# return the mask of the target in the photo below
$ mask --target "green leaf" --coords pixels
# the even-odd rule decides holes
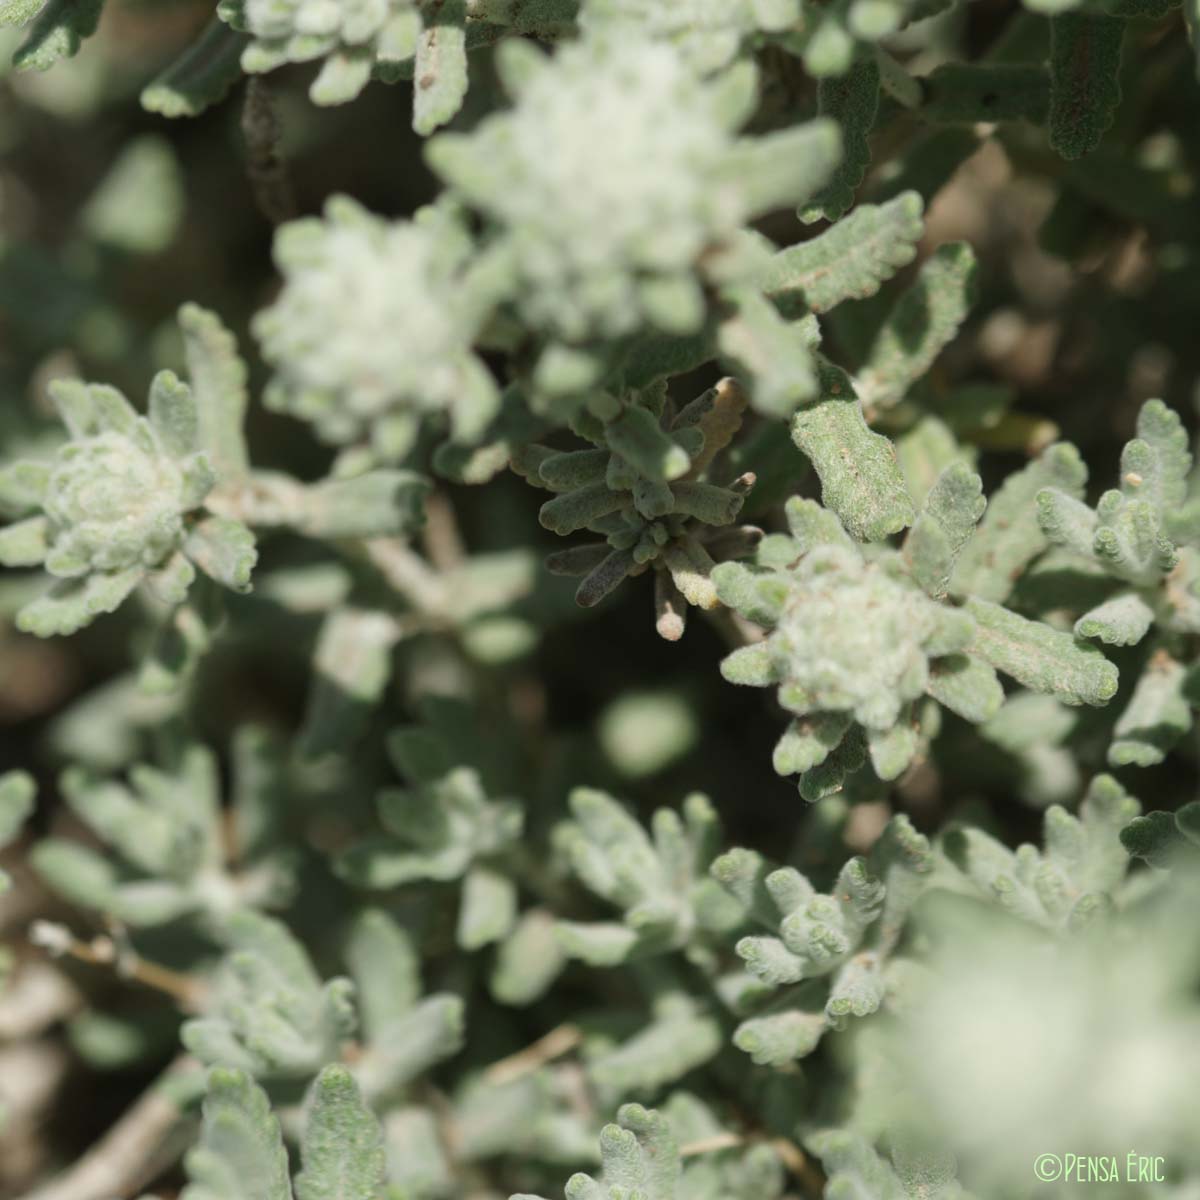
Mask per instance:
[[[890,439],[869,429],[850,378],[839,368],[821,359],[819,399],[800,408],[793,418],[791,432],[796,445],[811,461],[821,480],[823,503],[835,513],[854,536],[865,541],[878,541],[913,523],[914,510]]]
[[[241,522],[227,517],[209,516],[196,523],[189,532],[184,542],[183,549],[188,558],[216,582],[236,592],[248,592],[251,588],[251,575],[258,559],[255,537],[249,528]]]
[[[876,294],[881,285],[914,259],[923,230],[922,201],[917,193],[909,191],[882,205],[863,204],[817,237],[776,253],[758,281],[765,292],[778,301],[797,304],[817,314],[826,312],[847,300],[863,300]]]
[[[905,543],[904,552],[916,580],[933,598],[943,598],[947,593],[956,562],[972,535],[986,507],[981,478],[960,462],[951,464],[941,473],[928,495]]]
[[[33,810],[36,785],[33,779],[26,771],[10,770],[0,776],[0,848],[15,839],[21,827]]]
[[[543,995],[566,965],[567,957],[556,934],[556,921],[550,913],[540,909],[530,909],[522,914],[514,929],[500,944],[489,983],[492,995],[501,1004],[519,1006],[531,1004]]]
[[[952,654],[936,660],[932,665],[926,691],[941,704],[964,719],[976,724],[988,721],[998,713],[1004,702],[1004,690],[992,667],[981,659],[971,654]]]
[[[609,447],[627,461],[645,478],[657,482],[669,482],[686,474],[691,465],[688,453],[661,428],[658,421],[646,408],[630,405],[617,419],[606,426],[605,435]],[[552,459],[543,465],[542,478],[553,485],[554,481],[545,471],[556,461]],[[585,456],[598,452],[582,451]]]
[[[874,57],[864,57],[852,65],[846,73],[837,77],[820,79],[818,83],[818,112],[836,120],[841,132],[842,158],[830,181],[798,214],[806,224],[822,219],[837,220],[851,208],[855,191],[861,182],[870,163],[870,149],[867,136],[874,122],[879,102],[880,71]]]
[[[1074,630],[1076,636],[1082,638],[1094,638],[1108,645],[1134,645],[1141,641],[1154,621],[1154,610],[1135,592],[1125,592],[1112,597],[1081,616],[1075,623]]]
[[[301,733],[301,749],[306,758],[335,752],[351,752],[391,678],[392,651],[401,635],[396,621],[389,613],[343,606],[329,611],[319,634],[313,662],[314,672]]]
[[[0,27],[20,26],[28,23],[41,11],[47,0],[1,0],[0,5]]]
[[[245,35],[237,33],[215,16],[199,37],[149,85],[141,93],[140,101],[143,109],[168,118],[197,116],[225,98],[242,76],[240,57],[247,43]]]
[[[1023,570],[1047,546],[1047,538],[1040,525],[1037,498],[1043,488],[1054,487],[1076,499],[1082,496],[1087,477],[1087,469],[1075,448],[1066,442],[1049,446],[1033,463],[1011,475],[991,499],[975,535],[964,548],[952,577],[951,590],[959,594],[972,594],[988,600],[1001,601],[1007,598]]]
[[[465,38],[466,16],[466,0],[448,0],[432,10],[426,17],[427,25],[422,31],[417,44],[414,79],[413,130],[426,136],[450,120],[460,109],[467,90],[467,62]]]
[[[357,97],[370,81],[373,64],[373,53],[367,45],[336,49],[326,57],[320,70],[309,89],[309,96],[313,103],[320,106],[330,106],[345,103]],[[250,59],[251,53],[259,50],[263,43],[251,43],[242,57],[242,68],[249,72],[263,71],[277,64],[269,60]]]
[[[112,898],[117,881],[116,867],[103,855],[78,843],[56,838],[47,838],[37,843],[29,856],[33,867],[49,886],[70,902],[83,907],[103,911],[107,909]]]
[[[925,100],[920,114],[929,121],[973,125],[982,122],[999,122],[1023,119],[1039,125],[1045,122],[1050,99],[1050,77],[1045,68],[1039,65],[998,63],[944,63],[924,79]]]
[[[182,1194],[182,1200],[292,1200],[287,1157],[277,1120],[264,1091],[240,1070],[215,1067],[209,1074],[199,1143],[188,1153],[185,1162],[190,1182]]]
[[[18,70],[47,70],[62,58],[75,56],[84,40],[94,34],[98,26],[104,0],[49,0],[35,21],[25,40],[13,55],[13,62]]]
[[[762,1066],[782,1067],[811,1053],[815,1050],[828,1025],[823,1012],[790,1008],[785,1011],[752,1018],[742,1022],[733,1033],[733,1043],[737,1048],[750,1055],[752,1062]]]
[[[1121,489],[1129,497],[1148,501],[1169,519],[1184,504],[1187,494],[1187,480],[1192,464],[1187,432],[1179,415],[1159,399],[1147,400],[1140,410],[1137,423],[1137,437],[1124,447],[1121,459]]]
[[[35,566],[43,563],[49,548],[47,538],[49,528],[47,518],[37,515],[15,523],[0,530],[0,564],[9,567]]]
[[[80,579],[58,580],[44,595],[24,606],[17,615],[17,628],[39,637],[73,634],[93,621],[97,616],[114,612],[141,581],[144,572],[138,566],[126,570],[107,573],[97,572]]]
[[[813,367],[812,338],[802,324],[789,324],[761,293],[740,288],[732,298],[736,311],[722,323],[717,334],[720,354],[740,366],[748,378],[751,405],[767,417],[789,417],[800,402],[811,397],[816,390],[816,374]]]
[[[866,361],[857,378],[860,396],[867,407],[890,408],[902,400],[909,387],[927,372],[942,349],[953,339],[968,314],[975,290],[976,262],[974,252],[967,243],[950,243],[942,246],[924,263],[914,284],[899,298],[875,338]]]
[[[1133,766],[1146,767],[1162,762],[1171,748],[1193,727],[1193,715],[1185,691],[1187,672],[1184,666],[1160,650],[1154,655],[1142,674],[1126,707],[1113,729],[1114,740],[1108,750],[1108,762],[1112,767]]]
[[[183,336],[189,379],[197,414],[198,444],[205,452],[221,480],[235,479],[244,475],[248,467],[248,456],[242,427],[248,399],[246,367],[238,352],[235,338],[215,314],[191,303],[181,306],[177,318]]]
[[[1059,14],[1051,19],[1050,94],[1048,127],[1050,145],[1065,159],[1077,159],[1094,150],[1113,121],[1120,98],[1120,66],[1127,21],[1121,18],[1079,11]]]
[[[386,1162],[382,1130],[376,1116],[365,1104],[353,1077],[344,1066],[332,1064],[325,1067],[314,1082],[308,1100],[306,1125],[301,1143],[301,1171],[295,1179],[295,1200],[374,1200],[384,1189]]]
[[[1118,669],[1096,648],[1040,622],[1031,621],[993,602],[971,597],[963,607],[977,621],[977,632],[971,651],[1032,690],[1055,695],[1066,704],[1104,705],[1117,693]]]
[[[370,1041],[376,1041],[391,1023],[404,1017],[417,1003],[421,990],[419,958],[408,933],[382,909],[365,909],[354,919],[346,939],[345,960],[357,986],[364,1032]]]
[[[170,371],[157,372],[151,383],[148,402],[150,422],[167,452],[175,458],[184,458],[197,449],[197,410],[189,388]]]
[[[306,489],[301,509],[290,520],[299,531],[316,538],[369,537],[412,534],[424,524],[424,503],[430,484],[423,476],[404,470],[377,470],[345,479],[331,478]]]
[[[515,883],[507,876],[486,866],[476,865],[465,876],[458,920],[456,941],[466,951],[477,950],[506,936],[515,924],[517,909],[517,891]]]

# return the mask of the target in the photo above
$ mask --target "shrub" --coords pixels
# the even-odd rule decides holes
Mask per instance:
[[[0,709],[14,747],[0,783],[0,929],[0,1193],[63,1200],[181,1194],[189,1200],[773,1200],[1066,1196],[1195,1197],[1200,1189],[1200,1036],[1195,708],[1200,707],[1200,479],[1191,450],[1200,166],[1194,8],[1161,0],[938,0],[260,0],[119,9],[96,0],[0,0],[14,67],[6,83],[0,292],[6,308],[0,484]]]

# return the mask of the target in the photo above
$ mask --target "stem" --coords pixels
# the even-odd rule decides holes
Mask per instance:
[[[887,51],[877,46],[876,51],[877,62],[880,72],[880,82],[882,89],[890,95],[903,107],[909,109],[919,109],[924,101],[924,93],[920,81],[916,79]]]
[[[420,614],[437,619],[444,613],[445,597],[442,585],[431,566],[403,540],[396,538],[371,538],[361,543],[369,560],[380,572],[390,586],[404,597]]]
[[[510,1082],[534,1071],[577,1047],[582,1040],[582,1031],[572,1024],[564,1024],[557,1027],[524,1049],[489,1066],[484,1073],[484,1079],[489,1083],[496,1085]]]
[[[281,128],[269,86],[261,76],[251,75],[247,81],[241,123],[246,150],[248,176],[256,202],[264,217],[276,226],[294,218],[298,213],[287,166],[280,153]]]
[[[430,562],[440,572],[449,571],[461,565],[465,557],[465,550],[453,507],[443,492],[434,491],[427,496],[425,505],[426,522],[423,534],[423,543]]]
[[[208,988],[194,978],[142,958],[127,945],[119,947],[113,937],[97,936],[87,943],[77,938],[64,926],[39,919],[30,927],[29,940],[55,957],[67,956],[90,965],[114,967],[118,975],[128,978],[168,995],[188,1011],[199,1011]]]
[[[191,1140],[190,1122],[174,1097],[173,1078],[197,1065],[189,1056],[181,1054],[101,1138],[69,1169],[38,1190],[27,1194],[24,1200],[106,1200],[110,1197],[135,1195],[178,1158]]]

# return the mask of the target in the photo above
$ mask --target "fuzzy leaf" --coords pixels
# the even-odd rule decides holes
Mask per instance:
[[[186,304],[179,309],[178,320],[183,337],[190,384],[197,415],[199,445],[206,453],[221,480],[243,476],[249,464],[243,431],[244,414],[248,401],[245,364],[239,355],[235,339],[216,315],[194,304]]]
[[[1055,695],[1066,704],[1105,705],[1117,692],[1118,670],[1096,647],[1078,642],[1072,635],[1060,632],[1040,622],[1031,621],[992,602],[973,597],[966,600],[965,609],[977,621],[977,633],[971,651],[1032,690]]]
[[[183,552],[213,580],[236,592],[248,592],[251,587],[251,576],[258,557],[255,538],[250,529],[240,521],[225,517],[210,516],[203,519],[192,528],[184,542]]]
[[[775,254],[759,283],[772,298],[787,303],[794,302],[812,312],[825,313],[844,301],[866,299],[876,294],[881,286],[914,258],[923,229],[921,196],[914,192],[905,192],[883,205],[863,204],[818,236]]]
[[[1077,159],[1094,150],[1113,120],[1120,100],[1120,64],[1127,21],[1118,17],[1082,12],[1070,12],[1057,15],[1051,19],[1050,92],[1048,127],[1050,144],[1065,159]]]
[[[377,470],[345,479],[332,478],[307,488],[302,511],[293,518],[296,528],[309,536],[321,538],[368,537],[411,534],[424,523],[424,502],[430,483],[423,477],[407,470]]]
[[[1047,546],[1047,539],[1039,523],[1037,497],[1044,487],[1056,488],[1073,498],[1081,498],[1088,472],[1076,449],[1069,444],[1059,443],[1048,448],[1032,463],[1009,477],[996,494],[992,496],[975,535],[963,550],[952,578],[951,588],[955,593],[970,594],[992,601],[1002,601],[1007,598],[1025,566]]]
[[[1193,716],[1185,691],[1187,672],[1181,664],[1162,651],[1153,657],[1141,676],[1127,705],[1114,726],[1114,740],[1108,751],[1108,762],[1112,767],[1154,765],[1163,761],[1168,751],[1192,728]]]
[[[134,567],[123,571],[90,574],[83,579],[65,579],[55,582],[47,593],[23,607],[17,617],[17,628],[40,637],[73,634],[93,621],[97,616],[115,611],[143,578],[141,568]]]
[[[864,406],[889,408],[901,401],[910,386],[927,372],[942,349],[953,339],[968,313],[974,293],[976,266],[975,254],[967,243],[949,243],[939,248],[923,265],[916,281],[898,300],[874,340],[866,362],[856,378]]]
[[[841,132],[842,158],[830,181],[799,213],[806,224],[821,219],[837,220],[852,207],[855,191],[861,182],[870,163],[870,149],[867,136],[874,122],[879,102],[880,72],[874,57],[863,57],[838,77],[820,79],[818,83],[818,110],[821,115],[834,118]]]
[[[287,1158],[278,1125],[265,1092],[242,1071],[229,1068],[214,1068],[209,1074],[199,1143],[185,1158],[190,1183],[183,1192],[183,1200],[292,1200]]]
[[[295,1179],[295,1200],[375,1200],[384,1189],[386,1161],[382,1131],[375,1115],[365,1104],[353,1077],[345,1067],[332,1063],[323,1069],[312,1086],[305,1129],[301,1144],[301,1171]]]
[[[85,39],[94,34],[98,26],[104,0],[49,0],[36,19],[24,42],[14,53],[13,62],[18,70],[47,70],[62,58],[71,57],[77,53]]]
[[[169,118],[197,116],[225,98],[242,76],[240,58],[247,39],[215,16],[201,35],[149,85],[142,91],[140,99],[143,109]]]
[[[911,566],[914,577],[931,596],[940,599],[946,595],[958,557],[970,539],[986,507],[981,479],[963,463],[952,463],[940,475],[928,495],[905,543],[904,553]]]
[[[799,403],[811,397],[816,389],[816,377],[808,338],[798,329],[787,322],[770,302],[757,292],[743,290],[736,296],[736,312],[721,324],[717,338],[721,354],[740,366],[748,377],[752,407],[767,417],[788,417]]]
[[[1108,645],[1134,645],[1141,641],[1153,623],[1154,613],[1148,604],[1135,592],[1120,593],[1090,610],[1077,620],[1074,627],[1075,636],[1082,638],[1094,638]]]
[[[841,369],[823,360],[820,366],[820,397],[796,411],[791,428],[793,440],[813,464],[822,483],[822,499],[854,536],[867,541],[881,540],[910,524],[915,515],[891,440],[870,430],[852,383]]]
[[[32,777],[24,771],[10,770],[0,776],[0,849],[16,838],[23,824],[33,810],[36,785]]]
[[[466,21],[466,0],[449,0],[433,10],[433,19],[422,31],[417,43],[414,77],[413,129],[420,134],[427,135],[450,120],[459,111],[467,90]]]

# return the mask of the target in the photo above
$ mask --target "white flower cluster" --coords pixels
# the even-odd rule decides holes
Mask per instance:
[[[286,283],[275,304],[258,315],[253,326],[265,357],[277,370],[265,400],[274,407],[314,423],[323,437],[334,443],[348,443],[369,434],[376,450],[387,459],[401,456],[411,445],[423,414],[448,414],[453,436],[466,442],[476,437],[494,414],[499,400],[491,376],[470,348],[481,319],[479,292],[464,279],[472,253],[471,240],[454,218],[441,209],[426,209],[413,221],[385,221],[341,196],[328,202],[324,218],[295,221],[279,231],[274,254]]]
[[[929,659],[965,649],[971,642],[975,624],[966,613],[934,603],[909,580],[897,555],[866,563],[857,550],[824,545],[808,554],[794,571],[791,592],[767,644],[781,684],[780,697],[785,706],[802,716],[817,711],[847,711],[868,730],[887,731],[899,720],[907,704],[923,694],[930,680]]]
[[[757,32],[780,32],[800,20],[799,0],[676,0],[668,5],[656,0],[585,0],[578,21],[585,31],[620,29],[673,42],[697,70],[708,71],[725,66],[737,56],[745,38]]]
[[[740,110],[731,121],[721,88],[702,81],[675,49],[664,43],[592,39],[562,48],[552,60],[511,43],[504,48],[505,79],[517,100],[514,110],[489,117],[472,135],[441,135],[428,148],[433,166],[465,199],[502,226],[520,282],[520,310],[531,325],[567,342],[626,336],[650,323],[682,334],[699,328],[707,310],[696,265],[706,249],[726,242],[752,214],[729,164]]]

